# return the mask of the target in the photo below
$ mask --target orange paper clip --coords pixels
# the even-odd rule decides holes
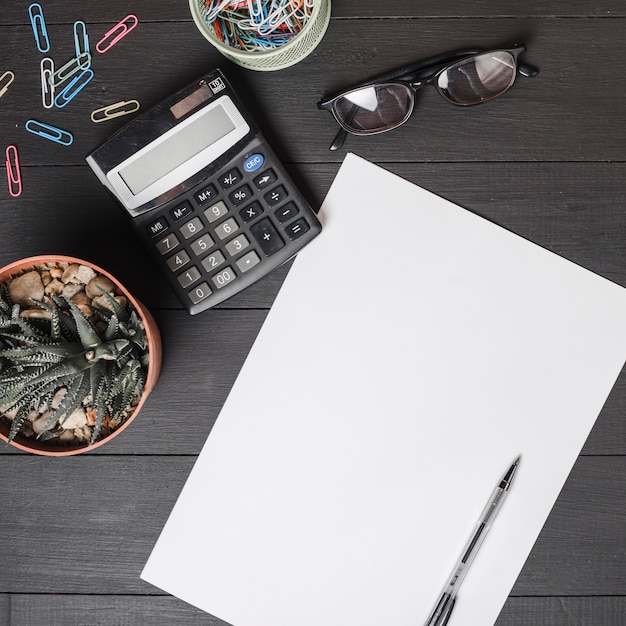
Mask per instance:
[[[13,197],[17,197],[21,195],[22,191],[22,186],[21,171],[19,163],[17,148],[13,145],[9,145],[6,149],[6,167],[9,193]]]
[[[91,114],[91,119],[94,123],[98,123],[135,112],[140,109],[140,103],[136,100],[130,100],[128,101],[122,101],[112,104],[103,107],[95,110]]]
[[[104,53],[117,43],[121,39],[137,26],[138,22],[138,18],[131,13],[122,20],[106,33],[102,39],[95,46],[97,52]]]

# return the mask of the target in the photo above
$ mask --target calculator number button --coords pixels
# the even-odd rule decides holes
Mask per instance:
[[[281,223],[285,223],[294,217],[299,213],[299,208],[292,202],[290,202],[275,211],[275,216]]]
[[[262,190],[277,181],[277,177],[275,173],[272,169],[268,169],[263,172],[259,175],[254,178],[253,181],[255,185],[258,190]]]
[[[228,197],[233,206],[238,206],[252,198],[252,191],[248,185],[243,185],[236,190],[230,193]]]
[[[172,250],[176,248],[180,243],[180,242],[176,235],[172,233],[159,241],[156,245],[157,250],[163,255],[168,253]]]
[[[231,267],[227,267],[212,278],[212,281],[218,289],[222,288],[231,282],[237,277]]]
[[[218,250],[201,261],[202,265],[206,271],[210,272],[221,265],[225,260],[224,255]]]
[[[180,231],[184,238],[187,239],[201,232],[203,228],[203,225],[200,219],[197,217],[191,220],[180,227]]]
[[[187,201],[170,210],[170,214],[174,221],[177,222],[191,214],[194,211],[190,203]]]
[[[180,252],[167,259],[167,264],[171,271],[176,271],[188,263],[190,259],[189,255],[187,254],[185,250],[181,250]]]
[[[257,223],[253,225],[250,229],[265,254],[269,256],[286,245],[275,228],[268,218],[264,218]]]
[[[227,189],[239,183],[242,179],[241,175],[237,168],[233,168],[227,172],[220,177],[220,183],[223,189]]]
[[[289,225],[285,229],[287,234],[291,240],[295,240],[305,233],[310,229],[309,224],[302,218]]]
[[[146,228],[148,235],[152,238],[159,236],[163,232],[169,228],[168,223],[164,217],[160,217],[148,225]]]
[[[246,254],[236,261],[236,265],[242,273],[244,273],[259,263],[260,259],[257,253],[253,251],[251,251]]]
[[[215,199],[217,195],[217,191],[214,185],[210,184],[205,187],[194,194],[194,198],[196,203],[201,206]]]
[[[241,251],[248,247],[250,244],[249,240],[247,239],[245,235],[240,235],[226,244],[226,249],[228,253],[232,256],[236,255]]]
[[[215,204],[207,208],[204,212],[204,214],[209,223],[213,222],[224,216],[228,211],[228,209],[223,201],[220,201]]]
[[[207,283],[203,282],[194,289],[188,293],[188,295],[193,304],[197,304],[211,295],[212,291]]]
[[[288,194],[285,188],[281,184],[279,186],[264,195],[264,199],[267,204],[271,207],[276,205],[286,198]]]
[[[242,220],[247,223],[260,216],[264,212],[263,208],[259,202],[254,202],[238,212]]]
[[[237,223],[234,218],[231,218],[215,227],[215,233],[219,238],[220,240],[224,240],[233,233],[238,230],[239,227]]]
[[[191,246],[192,251],[198,256],[202,255],[205,252],[211,248],[215,243],[211,236],[206,234],[201,237],[193,242]]]
[[[177,278],[180,285],[184,288],[189,286],[199,279],[201,275],[197,267],[193,266]]]

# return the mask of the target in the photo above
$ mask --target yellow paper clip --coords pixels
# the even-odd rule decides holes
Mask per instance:
[[[8,182],[8,186],[9,192],[12,197],[17,197],[21,195],[22,191],[22,185],[21,170],[19,162],[17,148],[13,145],[9,145],[6,149],[5,153],[6,157],[6,167]]]
[[[128,101],[122,101],[112,104],[103,107],[95,110],[91,114],[91,119],[94,123],[98,123],[135,112],[140,109],[140,103],[136,100],[130,100]]]
[[[104,53],[117,43],[121,39],[137,26],[138,22],[138,18],[134,14],[129,14],[105,34],[95,47],[98,53]]]
[[[0,78],[0,98],[7,92],[8,88],[15,78],[14,72],[7,70],[2,75]]]

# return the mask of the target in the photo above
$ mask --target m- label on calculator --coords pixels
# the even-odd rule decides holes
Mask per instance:
[[[288,260],[321,231],[321,224],[276,157],[266,140],[221,72],[216,70],[131,121],[87,157],[87,162],[101,181],[132,218],[134,228],[165,274],[186,309],[192,314],[208,309],[237,293]]]

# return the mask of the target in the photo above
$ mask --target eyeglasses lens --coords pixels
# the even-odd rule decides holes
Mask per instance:
[[[443,97],[454,104],[465,105],[472,105],[480,103],[502,94],[513,84],[516,74],[516,61],[511,53],[504,51],[498,51],[478,55],[459,62],[449,68],[438,77],[437,87]]]
[[[344,95],[334,103],[334,112],[339,122],[351,132],[358,134],[368,134],[386,131],[403,123],[410,116],[413,105],[413,96],[411,90],[404,85],[390,83],[356,89]]]

